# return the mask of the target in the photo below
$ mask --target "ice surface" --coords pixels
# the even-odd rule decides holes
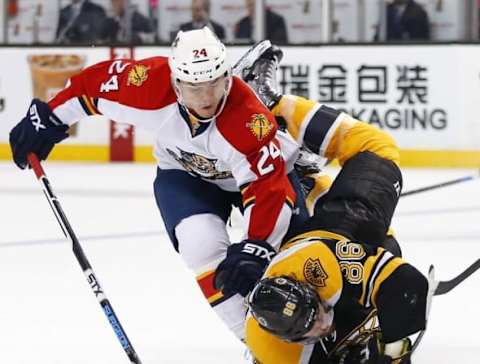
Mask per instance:
[[[170,245],[153,197],[152,186],[155,170],[153,165],[66,164],[49,162],[45,164],[46,171],[69,219],[104,289],[142,361],[146,364],[176,363],[245,364],[242,345],[227,330],[206,303],[192,276]],[[87,283],[31,171],[20,171],[10,163],[0,163],[0,362],[11,364],[110,364],[129,363]],[[472,181],[401,199],[393,224],[407,259],[425,273],[432,262],[436,267],[437,279],[449,279],[480,256],[480,218],[479,181]],[[462,364],[479,363],[480,344],[478,302],[480,295],[480,272],[448,294],[434,299],[428,331],[418,351],[415,363]],[[468,170],[408,170],[404,170],[405,190],[475,173]],[[234,240],[240,236],[239,228],[233,228]]]

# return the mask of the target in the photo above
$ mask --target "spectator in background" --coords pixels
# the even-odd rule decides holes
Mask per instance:
[[[430,25],[428,15],[421,5],[420,5],[413,0],[394,0],[393,2],[387,5],[387,17],[386,40],[430,40]],[[379,40],[378,31],[376,35],[376,40]]]
[[[266,29],[265,38],[270,40],[272,43],[283,44],[287,43],[288,41],[286,25],[284,18],[272,11],[267,7],[265,11],[265,19]],[[255,0],[245,0],[248,15],[240,20],[235,27],[235,38],[239,40],[248,40],[252,41],[252,30],[254,25],[255,13]]]
[[[480,0],[477,0],[477,19],[480,19]],[[477,20],[478,32],[478,37],[480,40],[480,21]]]
[[[149,19],[137,11],[135,5],[128,5],[127,0],[111,0],[111,4],[114,15],[106,20],[101,33],[102,40],[109,43],[133,43],[135,44],[150,43],[154,42],[154,29]]]
[[[56,34],[56,42],[64,44],[94,44],[100,37],[101,28],[106,19],[106,13],[103,7],[88,0],[72,0],[71,4],[61,9]]]
[[[192,9],[192,21],[180,25],[180,30],[187,31],[196,29],[200,29],[206,26],[212,30],[220,40],[225,40],[225,30],[223,26],[217,23],[210,19],[210,0],[192,0],[191,11]]]

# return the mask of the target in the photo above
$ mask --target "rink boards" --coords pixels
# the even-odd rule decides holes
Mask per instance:
[[[397,141],[402,151],[402,165],[410,166],[480,167],[480,125],[477,112],[480,92],[480,65],[476,60],[480,59],[480,45],[444,45],[340,46],[284,47],[284,58],[278,74],[281,92],[299,94],[345,111],[360,119],[371,123],[391,133]],[[0,48],[0,159],[11,159],[8,143],[8,132],[24,115],[31,99],[34,95],[48,100],[59,88],[58,83],[61,78],[67,79],[68,73],[60,74],[48,69],[49,75],[41,74],[32,62],[32,56],[51,55],[77,55],[83,62],[77,69],[111,58],[112,50],[106,47],[86,48],[6,48]],[[56,147],[50,158],[62,160],[110,161],[112,153],[111,145],[126,146],[117,139],[133,139],[131,158],[136,161],[153,161],[151,154],[152,137],[141,130],[132,130],[113,124],[103,116],[79,122],[75,135]],[[169,47],[138,47],[133,50],[136,60],[157,55],[168,55]],[[246,51],[247,47],[231,47],[229,56],[233,63]],[[118,55],[128,55],[129,49],[116,49]]]

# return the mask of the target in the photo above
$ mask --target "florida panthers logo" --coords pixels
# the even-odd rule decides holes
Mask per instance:
[[[272,124],[267,118],[264,114],[253,114],[250,122],[246,124],[246,125],[259,141],[263,140],[267,136],[268,136],[273,128]]]
[[[217,162],[217,159],[210,159],[200,155],[192,153],[187,152],[177,148],[180,154],[178,154],[171,150],[167,148],[167,151],[177,162],[181,164],[186,171],[198,177],[211,180],[233,178],[233,176],[230,171],[218,171],[216,166]]]
[[[147,80],[148,76],[148,72],[149,68],[143,65],[137,64],[129,71],[128,75],[127,86],[132,85],[139,87],[140,86]]]

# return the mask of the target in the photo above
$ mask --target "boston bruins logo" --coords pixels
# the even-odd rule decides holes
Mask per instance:
[[[312,260],[314,259],[309,258],[305,263],[303,268],[305,278],[307,282],[317,287],[325,287],[326,283],[325,282],[328,276],[322,266],[319,259]]]
[[[250,122],[246,124],[246,125],[259,141],[263,140],[267,136],[268,136],[273,128],[272,123],[268,120],[264,114],[253,114]]]
[[[127,86],[132,85],[139,87],[140,86],[147,80],[148,76],[148,72],[149,68],[143,65],[137,64],[129,71],[128,75]]]

